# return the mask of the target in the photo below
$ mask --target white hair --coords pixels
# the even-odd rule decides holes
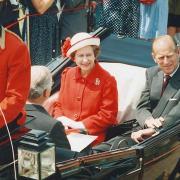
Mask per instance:
[[[29,96],[28,98],[31,99],[35,99],[39,97],[43,94],[44,90],[51,90],[52,84],[52,76],[50,71],[46,66],[42,66],[36,65],[35,66],[31,66],[31,80]]]

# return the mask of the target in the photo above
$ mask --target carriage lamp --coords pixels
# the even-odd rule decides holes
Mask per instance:
[[[54,144],[50,143],[48,143],[47,133],[43,131],[36,130],[32,130],[25,135],[24,135],[22,139],[18,148],[18,170],[19,176],[28,178],[30,179],[41,180],[45,179],[55,173],[55,148]]]

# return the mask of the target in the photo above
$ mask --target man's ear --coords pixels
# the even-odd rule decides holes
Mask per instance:
[[[47,89],[46,88],[43,92],[43,97],[48,98],[49,97],[49,93]]]
[[[157,62],[155,56],[155,55],[152,51],[152,55],[151,53],[153,59],[155,62],[156,64]]]
[[[177,48],[176,52],[177,52],[179,59],[180,57],[180,44]]]

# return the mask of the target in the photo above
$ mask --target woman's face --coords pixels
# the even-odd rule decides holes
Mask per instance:
[[[78,66],[80,67],[82,76],[86,76],[90,73],[93,68],[95,64],[95,57],[94,50],[92,46],[86,46],[76,51],[74,59],[77,65]]]

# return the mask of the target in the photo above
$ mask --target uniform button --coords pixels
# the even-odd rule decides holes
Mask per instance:
[[[77,120],[78,117],[78,114],[74,114],[74,116]]]
[[[79,101],[82,99],[79,97],[76,98],[78,102]]]
[[[86,80],[82,79],[82,83],[86,82],[84,81]]]

